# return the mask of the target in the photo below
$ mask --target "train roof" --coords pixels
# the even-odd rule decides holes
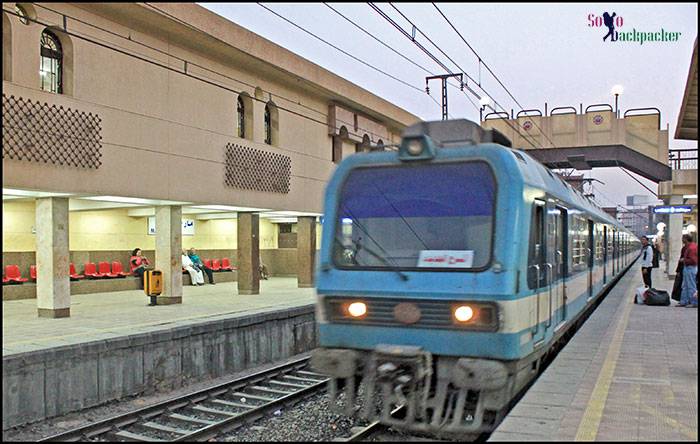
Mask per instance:
[[[488,130],[473,122],[466,119],[456,119],[444,121],[420,122],[406,128],[402,134],[402,138],[408,137],[425,136],[429,137],[438,149],[446,149],[465,146],[490,144],[495,149],[510,153],[510,157],[517,163],[526,184],[547,190],[549,194],[581,210],[596,216],[600,221],[620,226],[620,223],[603,210],[591,199],[575,189],[560,177],[524,151],[512,148],[511,140],[495,129]]]

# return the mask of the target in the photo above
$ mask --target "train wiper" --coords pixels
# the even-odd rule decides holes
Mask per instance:
[[[363,250],[380,261],[387,266],[388,269],[398,274],[403,281],[407,281],[409,279],[408,275],[402,272],[399,267],[390,261],[385,257],[379,254],[373,250],[367,247],[360,242],[362,238],[360,237],[352,244],[355,246],[353,258],[354,261],[357,265],[356,257],[357,253],[361,250]],[[342,246],[344,246],[340,238],[336,236],[335,241]]]

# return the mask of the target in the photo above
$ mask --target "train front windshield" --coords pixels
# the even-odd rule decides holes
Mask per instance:
[[[340,190],[333,250],[333,259],[337,267],[343,269],[384,269],[389,268],[420,271],[458,271],[482,269],[490,264],[496,200],[496,181],[490,167],[482,160],[463,163],[407,164],[389,167],[367,167],[351,170]]]

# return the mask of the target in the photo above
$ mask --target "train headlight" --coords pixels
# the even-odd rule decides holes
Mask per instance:
[[[347,311],[350,316],[358,318],[364,316],[367,312],[367,307],[365,303],[361,302],[353,302],[347,306]]]
[[[399,150],[399,159],[402,161],[407,161],[426,160],[433,159],[436,155],[436,149],[434,143],[431,138],[424,134],[408,136],[403,138]]]
[[[420,155],[423,150],[423,148],[422,141],[418,139],[415,139],[410,141],[407,145],[407,152],[412,155],[415,156]]]
[[[453,312],[453,315],[456,321],[461,322],[467,322],[473,319],[475,313],[472,307],[467,305],[463,305],[455,308]]]

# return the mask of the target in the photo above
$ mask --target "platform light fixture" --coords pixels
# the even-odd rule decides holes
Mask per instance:
[[[493,103],[493,101],[487,96],[483,96],[479,101],[480,106],[481,104],[480,113],[480,121],[483,121],[483,111],[484,111],[486,107],[492,107]]]
[[[613,86],[611,90],[611,94],[615,96],[615,109],[616,117],[620,118],[619,117],[618,104],[618,98],[624,91],[624,89],[622,85],[617,84]]]

